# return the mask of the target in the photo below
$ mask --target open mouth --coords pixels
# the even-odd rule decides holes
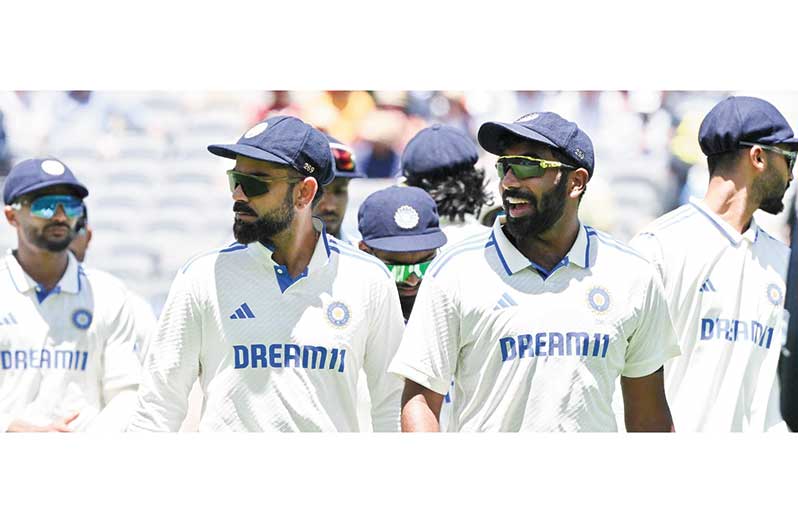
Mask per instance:
[[[516,217],[528,214],[532,211],[532,204],[529,199],[516,197],[506,197],[504,200],[505,206],[510,216]]]

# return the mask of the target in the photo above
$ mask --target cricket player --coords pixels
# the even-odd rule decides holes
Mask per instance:
[[[798,432],[798,247],[798,216],[793,215],[794,219],[792,224],[791,239],[791,249],[787,279],[787,288],[785,300],[784,329],[785,327],[784,343],[778,365],[781,394],[780,402],[781,406],[781,413],[789,429],[793,432]],[[793,207],[793,211],[798,211],[798,207]],[[794,204],[798,206],[798,198]]]
[[[773,215],[782,211],[782,198],[792,176],[798,142],[783,115],[768,101],[751,97],[730,97],[717,104],[701,122],[699,144],[707,158],[710,175],[707,193],[703,200],[695,199],[656,220],[633,239],[631,245],[654,263],[662,277],[672,316],[683,353],[666,366],[666,392],[677,428],[684,431],[762,431],[783,427],[778,401],[777,365],[782,336],[781,330],[789,249],[760,228],[752,216],[758,208]]]
[[[343,242],[352,243],[350,239],[345,237],[341,226],[344,218],[349,198],[349,185],[352,179],[366,178],[366,174],[361,172],[357,169],[354,151],[349,147],[327,134],[334,160],[333,168],[335,177],[332,182],[324,188],[323,194],[313,208],[313,213],[324,221],[327,233]]]
[[[321,196],[322,186],[333,181],[332,154],[326,136],[293,116],[275,116],[253,126],[234,144],[209,146],[209,152],[236,161],[228,173],[235,217],[233,229],[238,244],[193,258],[180,270],[172,286],[148,351],[136,412],[129,430],[176,431],[185,417],[188,392],[198,376],[205,399],[198,429],[202,431],[358,431],[356,393],[359,370],[365,370],[372,404],[371,415],[375,431],[398,431],[401,381],[385,371],[400,341],[403,327],[401,311],[392,276],[382,262],[326,234],[321,220],[311,215],[312,206]]]
[[[401,163],[402,170],[407,185],[421,188],[430,194],[436,203],[442,229],[448,240],[448,247],[472,235],[486,232],[488,228],[479,223],[478,217],[483,206],[489,204],[491,200],[484,186],[485,170],[475,167],[479,155],[476,146],[471,138],[461,130],[448,125],[434,124],[417,133],[407,144],[402,154]]]
[[[83,267],[67,249],[75,235],[75,226],[83,211],[83,200],[89,192],[65,164],[54,158],[27,159],[13,167],[3,188],[4,212],[8,223],[17,230],[18,245],[0,260],[0,432],[123,430],[131,416],[140,374],[140,365],[135,349],[134,317],[125,286],[113,276]]]
[[[497,163],[505,212],[488,232],[448,248],[427,270],[399,350],[389,369],[406,379],[402,400],[402,428],[406,431],[438,431],[440,405],[454,375],[455,391],[450,431],[617,431],[611,401],[616,379],[621,375],[627,431],[670,431],[673,427],[663,388],[663,363],[679,353],[660,280],[651,264],[634,251],[578,221],[577,207],[595,167],[592,141],[577,125],[552,112],[531,113],[512,123],[488,122],[479,127],[478,140],[484,149],[499,156]]]

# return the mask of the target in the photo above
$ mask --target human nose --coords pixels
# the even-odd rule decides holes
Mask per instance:
[[[518,179],[514,174],[511,168],[508,166],[501,180],[501,186],[505,188],[512,188],[519,187],[520,183]]]
[[[247,202],[248,198],[244,192],[242,187],[239,183],[235,188],[231,194],[233,201],[240,201]]]
[[[58,204],[51,220],[62,221],[68,221],[68,217],[66,213],[62,204]]]

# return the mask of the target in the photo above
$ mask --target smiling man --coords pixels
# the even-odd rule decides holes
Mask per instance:
[[[11,170],[3,190],[6,220],[17,231],[18,245],[0,260],[0,415],[0,432],[111,430],[124,430],[132,410],[140,372],[140,365],[135,349],[134,315],[126,289],[122,283],[108,274],[83,267],[67,249],[75,236],[75,225],[84,212],[83,200],[89,192],[65,164],[54,158],[38,158],[22,161]]]
[[[133,430],[177,431],[185,416],[189,391],[198,376],[205,400],[199,425],[199,431],[358,431],[356,395],[359,372],[365,371],[371,400],[371,418],[375,431],[398,431],[401,381],[385,372],[400,340],[403,327],[400,305],[390,273],[380,261],[326,234],[322,220],[313,217],[311,209],[333,176],[331,147],[323,134],[295,117],[275,116],[252,127],[235,144],[209,145],[209,152],[235,161],[235,167],[227,171],[233,203],[235,245],[192,258],[180,271],[173,284],[148,351],[136,415],[129,428]]]
[[[611,401],[616,380],[620,375],[626,412],[626,429],[632,431],[672,431],[672,423],[663,388],[662,363],[679,353],[661,284],[653,267],[641,256],[602,233],[579,223],[576,212],[594,168],[593,146],[588,136],[576,125],[553,113],[531,113],[512,123],[489,122],[480,126],[478,141],[488,151],[499,156],[497,166],[506,217],[499,217],[490,231],[449,247],[427,270],[401,344],[389,370],[405,378],[401,424],[404,431],[437,431],[442,400],[454,376],[455,390],[449,431],[617,431]]]

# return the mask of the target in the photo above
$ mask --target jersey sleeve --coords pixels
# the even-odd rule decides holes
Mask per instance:
[[[655,271],[649,270],[643,301],[639,311],[639,320],[636,328],[628,340],[625,363],[622,373],[623,376],[633,378],[646,376],[656,371],[669,359],[681,355],[675,331],[673,326],[660,277]]]
[[[390,366],[389,371],[419,384],[441,395],[446,395],[455,370],[460,348],[460,316],[454,304],[453,298],[440,283],[428,273],[422,281],[414,306],[399,349]]]
[[[103,343],[103,376],[102,380],[103,404],[107,406],[118,392],[128,389],[135,390],[139,383],[141,372],[141,365],[136,352],[135,321],[135,313],[126,291],[125,297],[105,328]]]
[[[198,375],[200,346],[202,342],[202,322],[199,301],[189,275],[180,273],[173,283],[154,333],[150,341],[134,414],[127,430],[168,431],[177,431],[185,417],[189,392]]]
[[[629,245],[637,251],[653,264],[663,282],[665,281],[666,275],[664,264],[664,257],[661,245],[658,239],[653,233],[647,232],[641,232],[631,239]]]
[[[372,310],[364,362],[364,369],[367,379],[371,403],[371,414],[373,431],[398,432],[400,428],[401,397],[403,382],[395,375],[387,373],[387,369],[401,341],[404,325],[398,294],[394,282],[390,279],[386,278],[375,285],[372,302]]]

